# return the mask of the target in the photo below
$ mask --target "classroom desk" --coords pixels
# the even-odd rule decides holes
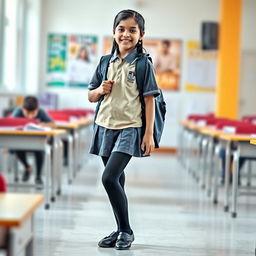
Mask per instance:
[[[192,121],[181,121],[180,123],[181,127],[179,137],[179,147],[180,145],[179,159],[183,166],[190,172],[192,172],[192,174],[201,184],[202,188],[205,188],[206,183],[205,178],[206,176],[204,171],[207,163],[206,158],[208,159],[208,154],[210,150],[208,140],[209,140],[208,135],[201,132],[206,129],[210,129],[212,126],[206,126],[198,124]]]
[[[86,137],[84,133],[86,128],[93,122],[93,119],[89,118],[85,118],[85,119],[78,120],[73,122],[56,122],[57,128],[64,129],[68,131],[68,137],[66,138],[68,142],[68,147],[69,151],[68,153],[69,175],[68,182],[71,183],[81,165],[82,165],[83,161],[83,153],[84,155],[83,148],[83,141],[88,138]],[[73,160],[74,157],[74,162]]]
[[[192,166],[191,165],[192,155],[193,151],[191,149],[192,145],[193,147],[194,139],[202,127],[196,124],[192,121],[180,121],[179,124],[180,124],[179,143],[179,153],[178,158],[183,166],[189,171],[190,171]]]
[[[22,194],[0,193],[0,240],[1,247],[0,251],[4,251],[8,256],[14,256],[21,255],[32,256],[34,255],[33,242],[34,220],[33,222],[35,210],[41,205],[44,199],[44,195],[32,194]]]
[[[0,148],[6,148],[16,150],[41,150],[45,152],[45,163],[44,163],[46,179],[45,186],[45,197],[46,199],[45,208],[49,210],[50,204],[50,192],[51,194],[51,201],[55,201],[55,194],[61,194],[61,176],[62,166],[60,166],[61,162],[62,154],[62,146],[60,137],[67,132],[64,130],[38,131],[9,130],[0,130]],[[52,145],[48,145],[48,138],[52,137],[53,141]],[[51,148],[53,153],[53,157],[51,157]],[[16,183],[13,185],[18,186],[18,184]],[[55,186],[57,181],[57,189]]]
[[[232,184],[232,206],[231,213],[232,217],[236,217],[237,215],[236,209],[237,207],[237,203],[238,183],[239,159],[241,155],[242,150],[246,152],[246,156],[251,151],[248,147],[248,142],[252,139],[252,135],[232,134],[222,134],[219,136],[220,140],[224,141],[226,145],[225,148],[225,157],[226,161],[225,166],[225,185],[224,190],[225,188],[224,201],[224,211],[228,211],[229,210],[230,202],[229,203],[230,195],[230,173],[231,153],[232,147],[236,146],[236,149],[234,153],[234,170]]]
[[[251,139],[250,142],[250,144],[255,145],[256,145],[256,139]]]
[[[250,142],[250,144],[255,145],[256,145],[256,139],[251,139]],[[256,256],[256,247],[255,249],[255,256]],[[255,154],[256,154],[256,153],[255,152]]]

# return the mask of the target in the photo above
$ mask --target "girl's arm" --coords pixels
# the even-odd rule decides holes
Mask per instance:
[[[93,90],[89,90],[88,95],[88,100],[91,102],[97,102],[102,95],[109,94],[111,92],[112,86],[114,82],[113,80],[106,80],[108,81],[103,81],[99,87]]]
[[[154,96],[152,95],[148,96],[146,96],[144,97],[145,105],[145,111],[146,125],[145,134],[144,134],[141,147],[142,151],[144,151],[144,155],[150,155],[150,153],[154,151],[155,144],[154,143],[153,135],[153,131],[155,115],[155,107]]]

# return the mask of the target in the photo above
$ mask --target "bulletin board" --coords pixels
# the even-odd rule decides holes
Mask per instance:
[[[156,72],[156,79],[159,87],[164,90],[172,90],[174,91],[179,90],[180,86],[181,61],[182,41],[178,39],[162,38],[158,39],[154,38],[144,38],[143,41],[143,47],[153,60],[153,64]],[[103,41],[103,54],[109,54],[111,50],[113,39],[112,37],[105,37]],[[164,45],[168,47],[167,53],[163,55],[163,49]]]
[[[62,34],[48,34],[47,61],[47,85],[50,87],[87,87],[96,68],[97,62],[98,37],[93,35]]]
[[[186,46],[187,54],[187,73],[185,87],[185,91],[210,92],[215,92],[216,85],[217,67],[217,50],[201,50],[199,41],[189,41]]]

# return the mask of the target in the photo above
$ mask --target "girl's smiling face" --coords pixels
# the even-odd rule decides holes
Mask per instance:
[[[138,25],[133,18],[127,18],[129,19],[121,20],[120,22],[114,31],[114,38],[119,47],[119,52],[120,50],[121,55],[123,55],[127,54],[134,49],[140,39],[142,39],[143,35],[140,30]]]

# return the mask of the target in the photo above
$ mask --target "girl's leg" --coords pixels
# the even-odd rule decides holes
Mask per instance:
[[[105,169],[102,178],[102,182],[108,195],[111,204],[114,212],[118,221],[119,229],[120,232],[125,232],[130,234],[132,233],[131,228],[129,224],[128,211],[128,204],[126,196],[124,189],[120,183],[120,178],[124,171],[124,170],[131,158],[131,156],[127,154],[119,152],[113,152],[106,163]],[[124,176],[122,179],[122,183],[124,186]]]
[[[124,189],[125,180],[125,176],[124,172],[123,172],[120,177],[119,180],[119,182],[122,188]],[[117,214],[114,210],[115,209],[113,209],[117,225],[117,231],[120,232],[120,224],[118,219]],[[102,157],[102,161],[103,161],[105,168],[107,164],[108,163],[109,157]]]

